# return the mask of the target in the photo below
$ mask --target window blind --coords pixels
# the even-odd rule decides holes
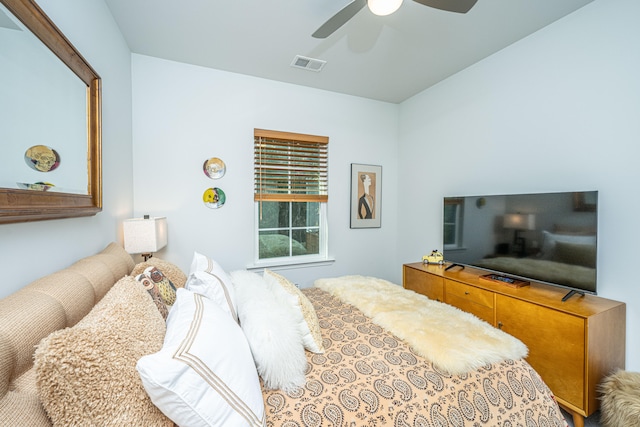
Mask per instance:
[[[294,201],[317,202],[326,202],[328,198],[328,137],[274,131],[258,129],[254,129],[254,201],[275,201],[290,202]]]

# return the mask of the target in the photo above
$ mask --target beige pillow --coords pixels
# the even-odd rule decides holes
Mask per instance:
[[[136,265],[130,275],[134,277],[144,272],[149,267],[154,266],[158,268],[177,288],[184,287],[187,277],[186,275],[179,267],[172,263],[155,257],[151,257],[146,261]]]
[[[165,323],[147,291],[129,275],[119,280],[98,304],[76,326],[54,332],[40,342],[35,353],[36,380],[40,399],[54,426],[84,426],[139,425],[172,426],[172,422],[153,404],[144,389],[135,368],[137,360],[142,356],[156,352],[162,347],[165,330]]]
[[[273,286],[274,292],[279,289],[285,292],[280,293],[299,313],[300,318],[299,327],[305,348],[314,353],[324,353],[321,332],[316,312],[312,304],[306,296],[292,283],[284,277],[265,268],[263,276],[266,282]]]

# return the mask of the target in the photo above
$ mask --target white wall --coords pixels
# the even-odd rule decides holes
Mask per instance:
[[[640,157],[640,78],[640,53],[638,49],[640,5],[636,0],[597,0],[582,9],[403,103],[400,116],[399,177],[399,204],[401,211],[398,241],[398,263],[413,261],[429,250],[441,245],[442,196],[449,195],[494,194],[599,189],[598,294],[627,303],[627,369],[640,371],[640,297],[635,271],[638,256],[640,200],[636,186],[640,181],[640,169],[637,164]]]
[[[0,264],[3,276],[0,297],[4,297],[42,276],[66,267],[78,259],[101,250],[110,242],[118,239],[122,220],[130,216],[132,212],[131,95],[130,52],[108,9],[102,0],[83,1],[63,0],[39,0],[38,3],[99,74],[103,80],[103,211],[95,216],[85,218],[44,221],[16,224],[0,225]]]
[[[367,274],[390,278],[402,270],[392,255],[396,252],[397,216],[397,135],[398,105],[379,102],[138,55],[133,55],[134,189],[135,215],[166,216],[169,230],[169,245],[157,255],[173,262],[188,271],[194,249],[211,257],[228,271],[245,268],[253,262],[254,203],[253,198],[253,130],[257,128],[329,136],[329,249],[336,262],[329,266],[289,269],[281,273],[302,286],[310,286],[316,278],[350,274]],[[349,229],[350,163],[382,165],[382,227],[375,229]],[[208,187],[219,187],[227,194],[226,204],[220,209],[209,209],[202,203],[202,194]],[[227,164],[226,176],[212,181],[202,171],[203,162],[212,157],[219,157]]]

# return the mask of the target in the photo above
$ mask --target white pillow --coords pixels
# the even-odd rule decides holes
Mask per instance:
[[[259,375],[262,377],[265,387],[271,389],[280,389],[286,392],[295,392],[306,383],[305,374],[307,362],[301,335],[295,318],[296,314],[290,306],[279,301],[263,278],[256,274],[245,270],[230,272],[236,291],[240,324],[249,343]]]
[[[159,352],[139,358],[136,367],[144,387],[154,404],[177,425],[192,427],[207,426],[263,426],[265,422],[264,404],[259,380],[247,341],[239,326],[216,304],[202,295],[180,288],[177,292],[177,299],[167,318],[167,330],[163,346]]]
[[[305,348],[314,353],[324,353],[321,332],[316,312],[312,304],[306,296],[292,283],[282,276],[269,270],[265,269],[263,275],[265,281],[273,287],[279,299],[286,301],[295,309],[298,314],[299,323],[298,324]]]
[[[596,245],[596,235],[583,235],[561,234],[557,234],[544,230],[543,233],[543,241],[540,258],[547,260],[555,260],[555,248],[557,242],[587,245]]]
[[[222,269],[218,263],[204,255],[194,252],[194,256],[192,262],[189,276],[184,288],[203,295],[217,303],[221,308],[230,313],[234,320],[238,321],[235,291],[232,281],[226,272]]]
[[[197,271],[189,275],[185,284],[185,289],[195,293],[201,294],[214,302],[223,310],[228,313],[234,321],[238,322],[237,307],[235,291],[230,278],[227,283],[216,275],[203,271]]]

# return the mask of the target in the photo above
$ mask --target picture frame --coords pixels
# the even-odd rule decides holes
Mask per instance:
[[[381,199],[382,177],[382,166],[351,163],[351,188],[350,227],[354,229],[357,228],[381,228]]]

